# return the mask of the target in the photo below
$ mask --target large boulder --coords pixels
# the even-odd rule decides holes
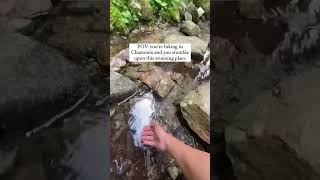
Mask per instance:
[[[92,56],[96,53],[98,46],[104,42],[106,37],[106,35],[102,33],[96,33],[78,32],[74,32],[70,31],[72,32],[61,32],[54,34],[49,37],[47,42],[54,47],[55,47],[62,50],[67,54],[71,56],[77,57],[81,59],[85,57]]]
[[[111,102],[117,102],[122,100],[133,94],[137,89],[137,84],[127,77],[123,75],[113,71],[111,71],[110,74],[110,96]]]
[[[193,22],[189,20],[188,20],[184,22],[183,23],[180,28],[180,30],[181,32],[186,34],[190,36],[199,36],[200,32],[200,29],[198,25]]]
[[[164,43],[190,43],[191,45],[192,60],[203,60],[204,54],[208,47],[208,41],[201,40],[201,39],[195,36],[185,36],[177,34],[171,34],[164,39]]]
[[[198,134],[201,139],[208,143],[210,143],[210,83],[208,82],[198,87],[197,90],[191,91],[180,103],[182,115],[187,122],[191,129]]]
[[[319,82],[320,74],[320,69],[318,68],[290,78],[280,83],[278,92],[276,97],[274,93],[266,92],[257,97],[254,101],[242,110],[235,119],[235,123],[228,127],[225,134],[228,154],[232,162],[235,173],[239,180],[244,179],[298,179],[303,180],[320,178],[320,169],[319,165],[320,161],[320,142],[318,139],[320,133],[319,129],[320,125],[319,119],[320,113],[319,109],[320,105],[320,86]]]
[[[151,70],[146,70],[149,72],[143,72],[140,76],[140,80],[146,84],[151,88],[155,90],[160,97],[166,97],[170,92],[173,87],[174,87],[175,83],[171,78],[169,73],[164,72],[161,68],[157,68],[153,67],[155,68]]]
[[[0,126],[2,131],[22,129],[29,129],[44,120],[47,120],[65,108],[71,105],[87,91],[86,81],[86,77],[81,69],[67,59],[60,53],[54,49],[30,39],[30,38],[18,34],[0,33],[0,78]]]

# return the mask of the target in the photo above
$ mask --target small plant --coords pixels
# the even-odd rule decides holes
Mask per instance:
[[[117,31],[121,33],[128,33],[131,29],[132,27],[136,25],[139,20],[137,16],[138,15],[133,12],[135,11],[131,11],[128,5],[128,0],[112,0],[110,6],[110,12],[111,26]]]

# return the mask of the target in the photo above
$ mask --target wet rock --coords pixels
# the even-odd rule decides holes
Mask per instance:
[[[281,91],[281,98],[274,97],[270,91],[264,92],[258,96],[236,116],[235,123],[227,127],[225,135],[227,144],[227,151],[232,163],[235,174],[239,179],[248,179],[248,177],[254,177],[254,179],[284,179],[319,179],[319,167],[320,157],[318,153],[320,149],[320,144],[317,138],[319,135],[318,127],[320,126],[318,119],[320,113],[318,110],[320,99],[319,93],[320,87],[319,83],[320,70],[316,68],[287,79],[280,83]]]
[[[176,180],[179,174],[179,169],[175,166],[171,166],[173,167],[168,167],[167,171],[168,171],[172,180]]]
[[[5,130],[18,130],[29,129],[43,120],[47,120],[65,108],[72,104],[81,97],[87,89],[86,85],[87,81],[85,74],[81,68],[72,63],[59,52],[54,49],[30,39],[22,35],[6,33],[1,33],[0,38],[0,62],[1,60],[0,74],[1,78],[0,83],[0,91],[2,95],[0,98],[0,123],[5,125]]]
[[[265,12],[263,2],[263,0],[240,0],[240,14],[245,17],[251,19],[262,19]]]
[[[32,20],[28,19],[20,18],[11,18],[7,19],[3,18],[4,19],[0,19],[0,29],[1,31],[10,32],[19,32],[17,31],[22,30],[27,27],[32,23]]]
[[[69,55],[78,58],[82,58],[87,57],[94,53],[95,52],[98,45],[99,44],[104,42],[106,37],[106,35],[102,33],[93,33],[79,32],[65,31],[67,32],[62,32],[54,34],[49,37],[47,42],[54,47],[55,47],[62,50]]]
[[[110,96],[111,102],[115,102],[124,99],[134,93],[137,89],[137,84],[131,80],[127,77],[120,74],[116,72],[110,72]]]
[[[184,78],[182,74],[174,72],[171,72],[170,75],[171,79],[175,81],[177,84],[181,84]]]
[[[143,72],[140,71],[139,73],[138,69],[141,67],[137,66],[127,66],[123,72],[121,73],[133,80],[138,80],[139,78]]]
[[[191,62],[187,62],[183,65],[188,68],[192,68],[193,67],[193,63]]]
[[[181,25],[180,30],[181,32],[186,34],[190,36],[199,36],[200,32],[200,30],[199,26],[194,23],[191,21],[186,21]]]
[[[16,15],[13,15],[17,17],[32,18],[43,14],[47,14],[48,12],[52,7],[52,5],[51,0],[16,0],[15,3],[15,8],[13,13]]]
[[[188,43],[192,44],[191,51],[193,60],[203,60],[203,57],[205,52],[208,47],[208,41],[201,40],[200,38],[193,36],[184,36],[176,34],[171,34],[164,39],[164,43]]]
[[[110,64],[111,70],[117,71],[118,70],[122,67],[127,65],[127,64],[129,60],[129,48],[127,48],[123,50],[116,54],[115,56],[111,57]]]
[[[13,167],[15,161],[16,153],[16,149],[10,151],[6,151],[0,150],[0,175],[4,174],[5,173],[11,168]]]
[[[204,140],[205,142],[210,143],[210,83],[205,83],[197,88],[197,90],[190,92],[180,103],[182,115],[187,122],[191,129],[198,134],[200,138]]]
[[[162,70],[160,69],[156,69],[154,70],[149,72],[145,72],[141,74],[140,79],[143,82],[153,89],[157,92],[159,96],[163,97],[167,96],[175,84],[175,82],[171,79],[169,75]]]

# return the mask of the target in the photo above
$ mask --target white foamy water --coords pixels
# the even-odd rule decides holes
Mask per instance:
[[[134,99],[131,100],[135,102],[131,110],[130,109],[129,127],[132,133],[132,136],[134,141],[134,145],[137,147],[143,148],[144,147],[141,141],[141,137],[142,133],[144,127],[150,125],[153,119],[153,116],[155,112],[155,105],[153,95],[152,93],[147,93],[142,96],[143,97],[138,97]]]
[[[202,61],[197,66],[198,72],[199,70],[198,74],[195,79],[199,81],[207,81],[210,77],[210,52],[211,51],[207,50]]]

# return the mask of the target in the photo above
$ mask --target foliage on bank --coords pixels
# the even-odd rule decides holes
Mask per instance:
[[[117,32],[122,34],[126,34],[135,27],[138,23],[142,21],[149,22],[154,19],[158,20],[162,20],[170,22],[180,22],[183,16],[183,12],[187,10],[192,4],[195,7],[192,0],[112,0],[110,3],[110,18],[111,16],[110,28],[112,32]],[[203,0],[201,1],[209,2],[209,0]],[[198,7],[202,6],[199,3]],[[197,2],[201,0],[195,1]]]

